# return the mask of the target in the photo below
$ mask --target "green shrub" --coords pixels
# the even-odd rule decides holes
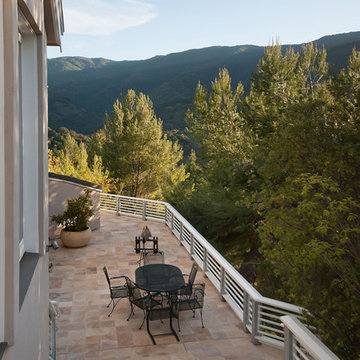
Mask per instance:
[[[76,198],[68,200],[68,205],[67,209],[63,214],[53,215],[50,219],[55,222],[59,225],[62,225],[66,231],[82,231],[88,229],[88,222],[89,218],[93,215],[92,204],[90,197],[91,190],[87,189],[83,195],[80,195]]]

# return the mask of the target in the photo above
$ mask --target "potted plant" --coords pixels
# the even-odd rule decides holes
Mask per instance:
[[[61,231],[60,238],[65,247],[82,247],[87,245],[91,237],[91,230],[88,224],[89,218],[93,215],[92,204],[90,197],[91,190],[87,189],[83,195],[80,195],[76,198],[68,200],[67,210],[62,214],[52,216],[51,220],[64,227]]]

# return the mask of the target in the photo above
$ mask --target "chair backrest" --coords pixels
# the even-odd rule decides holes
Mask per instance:
[[[203,308],[205,291],[205,283],[200,283],[198,284],[194,284],[193,288],[193,292],[192,295],[196,301],[197,305],[199,308]]]
[[[129,300],[131,302],[135,302],[142,299],[142,296],[140,290],[136,284],[131,280],[127,277],[125,278],[128,290]]]
[[[148,227],[145,225],[142,230],[141,236],[145,242],[148,241],[151,236],[151,233]]]
[[[204,305],[205,286],[204,282],[199,284],[194,284],[192,288],[191,296],[179,297],[177,300],[176,305],[179,311],[189,310],[202,309]]]
[[[164,264],[164,253],[163,251],[162,251],[155,252],[148,252],[144,253],[144,257],[143,259],[144,265],[151,264]]]
[[[111,289],[111,284],[110,280],[106,266],[105,267],[104,265],[103,270],[104,273],[109,286]]]
[[[188,279],[188,285],[191,286],[193,285],[198,269],[198,264],[194,262],[193,262],[192,266]]]

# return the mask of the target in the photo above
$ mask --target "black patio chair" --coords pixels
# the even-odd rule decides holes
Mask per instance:
[[[203,318],[202,313],[204,304],[205,288],[205,283],[200,283],[198,284],[192,284],[192,291],[190,295],[179,295],[174,303],[175,308],[174,312],[178,314],[177,318],[178,320],[178,331],[180,332],[180,320],[179,312],[184,311],[191,310],[193,313],[193,317],[195,317],[195,310],[198,309],[200,310],[200,314],[202,326],[204,328]]]
[[[195,262],[193,262],[191,270],[189,275],[183,274],[184,276],[188,276],[188,281],[184,287],[178,290],[178,295],[185,295],[189,296],[192,295],[192,287],[194,283],[195,278],[198,270],[198,264]]]
[[[152,296],[148,294],[143,295],[140,289],[133,281],[126,277],[126,281],[128,290],[128,295],[131,307],[131,311],[127,320],[128,322],[133,312],[135,306],[142,309],[144,317],[139,329],[141,329],[145,321],[148,312],[157,307],[162,307],[162,296],[155,297],[157,296]]]
[[[128,289],[126,283],[118,285],[114,285],[114,280],[121,279],[125,279],[126,281],[126,276],[122,276],[110,277],[109,276],[106,266],[105,267],[104,265],[103,270],[104,273],[109,286],[111,301],[107,306],[108,308],[112,302],[112,309],[110,313],[109,312],[108,317],[110,317],[115,307],[119,301],[123,298],[127,298],[128,296]]]
[[[164,253],[163,251],[159,251],[156,253],[149,251],[151,252],[144,252],[143,257],[143,263],[144,265],[153,264],[164,264]]]

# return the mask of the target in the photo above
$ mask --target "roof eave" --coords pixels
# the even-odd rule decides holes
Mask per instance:
[[[44,8],[45,26],[47,38],[47,46],[61,46],[61,37],[64,32],[64,24],[63,11],[62,0],[44,0]]]

